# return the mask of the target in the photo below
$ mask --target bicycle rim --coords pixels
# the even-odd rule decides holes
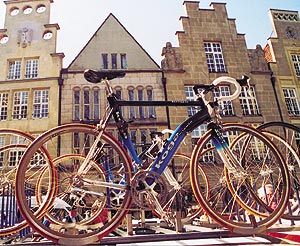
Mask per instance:
[[[229,145],[235,157],[241,165],[242,168],[235,169],[230,171],[227,176],[224,170],[224,165],[216,149],[212,144],[212,140],[211,131],[208,131],[198,142],[193,152],[191,162],[191,181],[193,190],[198,201],[213,221],[226,228],[234,232],[245,234],[256,234],[264,231],[278,220],[284,212],[287,204],[289,191],[289,177],[287,167],[280,154],[272,142],[258,131],[250,127],[240,124],[224,124],[221,130],[227,141],[234,144]],[[276,206],[271,213],[260,204],[266,202],[258,194],[260,187],[267,184],[272,181],[274,188],[274,192],[278,191],[276,195]],[[199,175],[197,171],[197,165],[201,164],[207,175],[209,182],[209,197],[205,196],[203,191],[199,187]],[[263,218],[253,213],[253,210],[265,215]],[[272,178],[267,175],[269,170],[272,170]],[[237,137],[238,141],[233,142]]]
[[[10,234],[16,233],[27,226],[26,222],[23,218],[19,216],[18,210],[15,203],[15,195],[14,197],[15,189],[15,176],[18,165],[20,159],[27,147],[34,139],[31,135],[16,129],[6,129],[2,128],[4,129],[0,129],[0,161],[1,165],[0,174],[0,185],[1,203],[0,212],[1,210],[0,236],[4,236]]]
[[[300,220],[300,213],[299,215],[300,207],[300,182],[299,178],[300,172],[300,162],[299,158],[300,148],[300,128],[294,125],[284,122],[269,122],[259,126],[258,129],[269,132],[269,134],[276,134],[276,136],[272,138],[272,140],[280,151],[282,155],[288,166],[291,182],[291,188],[289,201],[287,210],[282,217],[283,219],[294,220]],[[277,138],[280,137],[280,139]]]
[[[78,155],[85,156],[98,133],[93,126],[80,124],[68,124],[51,129],[40,136],[28,147],[21,160],[17,174],[17,185],[22,188],[17,190],[16,195],[20,211],[31,227],[41,235],[56,243],[80,245],[95,243],[115,229],[121,223],[131,204],[131,200],[129,186],[132,173],[131,162],[125,150],[114,137],[104,131],[99,145],[99,151],[86,170],[77,176],[78,171],[84,158],[78,158]],[[35,208],[27,202],[25,195],[29,189],[33,197],[39,197],[39,201],[42,205],[47,201],[51,201],[47,209],[55,220],[49,219],[49,214],[39,218],[33,212]],[[46,146],[50,158],[44,163],[44,167],[37,170],[32,176],[25,175],[35,162],[36,156],[42,146]],[[47,190],[52,190],[51,195],[47,194]],[[93,215],[96,206],[97,216]],[[42,181],[36,180],[42,176]],[[99,164],[100,168],[96,168]]]

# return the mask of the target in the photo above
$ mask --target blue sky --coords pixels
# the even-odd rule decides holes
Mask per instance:
[[[64,67],[67,67],[84,46],[110,13],[113,13],[129,32],[159,65],[162,58],[161,51],[167,41],[171,41],[174,47],[178,45],[178,42],[174,32],[182,30],[181,23],[178,18],[186,15],[182,0],[80,0],[55,0],[52,4],[50,23],[58,23],[60,27],[58,38],[57,52],[65,52]],[[208,9],[211,2],[219,2],[226,3],[227,10],[229,18],[236,18],[237,32],[245,34],[246,42],[248,48],[255,48],[256,44],[265,45],[268,37],[272,36],[272,28],[268,13],[268,9],[275,9],[294,10],[300,12],[300,0],[214,0],[210,1],[206,0],[201,0],[199,8]],[[5,3],[0,0],[0,28],[4,28]]]

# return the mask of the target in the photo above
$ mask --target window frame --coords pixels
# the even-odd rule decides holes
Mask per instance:
[[[292,53],[291,58],[293,65],[295,73],[297,77],[300,77],[300,55],[298,54],[293,54]]]
[[[4,121],[8,119],[8,107],[9,97],[9,93],[7,92],[0,92],[0,121]]]
[[[204,41],[204,49],[206,57],[206,60],[208,68],[209,73],[226,73],[226,67],[222,49],[222,45],[221,42],[210,42],[206,41],[205,43]]]
[[[234,110],[233,106],[232,101],[223,101],[219,102],[220,111],[220,115],[223,116],[233,116],[234,114]],[[219,85],[214,91],[214,98],[217,99],[224,96],[224,97],[229,96],[231,95],[230,90],[230,86],[228,85]],[[228,113],[225,113],[226,112]]]
[[[28,107],[29,91],[16,91],[15,93],[14,91],[13,104],[12,119],[16,120],[19,119],[26,119],[28,115]],[[16,98],[17,94],[19,94],[18,98]],[[19,100],[19,104],[18,102]],[[20,117],[17,117],[18,116]]]
[[[247,87],[249,86],[242,86],[241,95],[240,93],[239,99],[243,115],[246,116],[260,116],[259,104],[258,103],[255,91],[255,87],[253,86]],[[249,95],[249,89],[250,91],[252,95]]]
[[[112,53],[111,56],[111,68],[113,69],[117,69],[118,68],[118,64],[117,53]]]
[[[21,67],[22,63],[21,60],[12,60],[8,62],[8,70],[7,79],[10,80],[17,80],[21,79]]]
[[[127,69],[127,58],[125,53],[121,53],[120,56],[121,65],[121,69]]]
[[[287,88],[282,88],[283,98],[284,96],[285,103],[289,116],[300,116],[300,108],[297,93],[296,88],[291,88],[285,87]],[[291,93],[292,91],[293,95],[291,97]],[[287,93],[284,92],[286,91]]]
[[[34,90],[33,95],[33,111],[32,115],[33,119],[44,118],[48,118],[49,116],[49,90],[47,89],[43,90]],[[40,95],[37,94],[39,93]]]
[[[37,78],[38,76],[39,60],[37,59],[28,59],[27,61],[26,59],[25,66],[25,79],[30,79]]]
[[[102,68],[104,69],[108,69],[108,54],[107,53],[103,53],[101,54],[102,60]]]

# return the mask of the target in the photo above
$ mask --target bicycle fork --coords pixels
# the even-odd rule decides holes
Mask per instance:
[[[221,159],[224,164],[224,166],[228,171],[228,172],[233,174],[236,178],[243,178],[245,175],[245,171],[241,163],[237,159],[235,155],[233,153],[225,139],[222,134],[219,127],[215,123],[211,122],[208,127],[212,129],[212,133],[213,139],[212,137],[213,145],[215,146],[218,153]]]

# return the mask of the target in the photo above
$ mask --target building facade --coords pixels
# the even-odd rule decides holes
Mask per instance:
[[[105,89],[103,84],[93,84],[86,81],[83,74],[85,69],[104,70],[110,71],[115,70],[124,70],[127,75],[123,78],[118,78],[111,81],[112,87],[120,99],[132,101],[145,101],[164,100],[164,93],[162,81],[162,73],[159,66],[132,36],[113,14],[110,14],[67,68],[62,71],[61,100],[61,124],[73,122],[81,122],[91,124],[97,124],[101,118],[105,111],[107,104]],[[135,107],[131,106],[122,108],[122,112],[125,119],[130,122],[129,127],[130,133],[133,140],[136,144],[143,144],[151,142],[150,133],[167,127],[166,112],[164,107]],[[117,137],[118,133],[114,123],[106,129],[112,134]]]
[[[58,110],[59,106],[58,89],[58,84],[60,73],[62,66],[63,53],[57,53],[56,48],[57,32],[59,28],[58,24],[49,24],[51,0],[28,1],[24,0],[17,0],[15,1],[5,1],[6,7],[6,11],[4,28],[0,30],[0,65],[1,69],[0,76],[0,127],[18,129],[33,135],[38,135],[52,127],[57,126],[58,122]]]
[[[164,58],[161,65],[163,70],[166,81],[168,97],[171,100],[179,99],[184,100],[193,100],[192,86],[196,84],[208,84],[218,77],[223,76],[229,76],[235,78],[241,78],[244,74],[251,78],[251,87],[249,91],[245,86],[239,98],[232,102],[222,103],[221,107],[222,109],[221,114],[224,122],[241,122],[248,123],[252,125],[259,125],[265,122],[281,120],[278,106],[271,81],[273,74],[269,68],[267,60],[265,58],[265,53],[261,45],[257,45],[255,49],[247,49],[244,34],[237,33],[236,27],[234,19],[228,17],[225,3],[211,3],[211,9],[203,9],[199,8],[199,1],[184,1],[187,15],[180,18],[184,30],[176,32],[178,40],[179,46],[174,48],[169,41],[162,50]],[[176,108],[171,114],[171,123],[172,127],[183,121],[187,116],[193,114],[193,108],[188,109],[184,108],[180,109]],[[233,89],[228,84],[224,83],[219,92],[215,92],[213,96],[217,97],[233,93]],[[205,124],[191,133],[191,140],[194,144],[206,129]],[[187,151],[191,152],[192,144],[186,145]]]
[[[300,107],[299,103],[300,93],[300,22],[298,12],[294,11],[270,9],[269,14],[273,28],[274,36],[268,39],[268,42],[264,49],[272,72],[272,82],[274,86],[275,92],[278,98],[280,107],[281,119],[286,122],[290,122],[300,127]]]

